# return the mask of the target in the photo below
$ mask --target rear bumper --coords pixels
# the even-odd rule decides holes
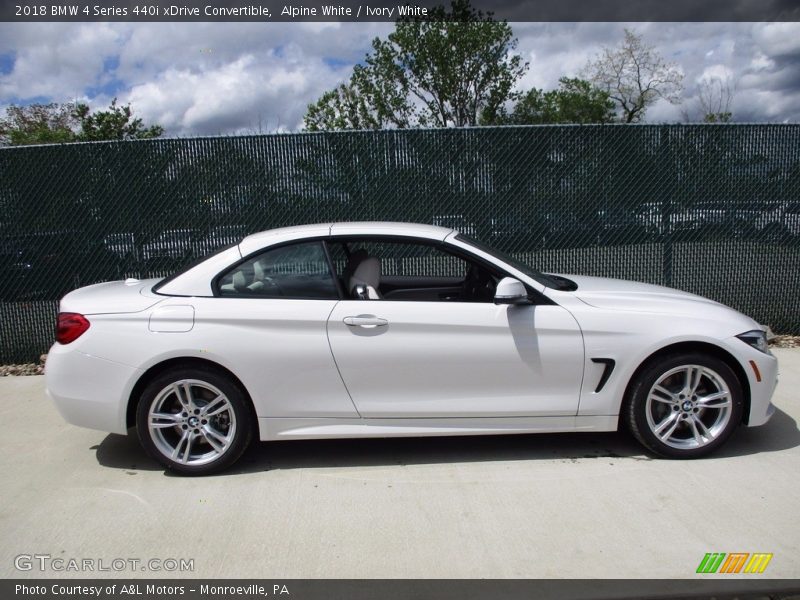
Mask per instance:
[[[54,403],[58,411],[68,423],[82,427],[114,433],[123,434],[127,432],[126,418],[127,402],[133,385],[141,371],[135,368],[89,355],[60,344],[55,344],[49,352],[45,369],[47,395]]]

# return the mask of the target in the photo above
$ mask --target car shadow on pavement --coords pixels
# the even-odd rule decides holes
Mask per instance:
[[[585,459],[611,459],[644,461],[655,460],[626,431],[603,433],[576,433],[369,439],[310,440],[254,443],[226,475],[305,468],[354,467],[522,460],[545,460],[575,463]],[[800,446],[800,432],[794,419],[783,411],[777,410],[769,423],[759,428],[740,428],[726,445],[706,460],[720,459],[786,450]],[[153,471],[165,470],[145,454],[134,435],[127,436],[110,434],[97,446],[92,447],[100,464],[106,467],[126,470],[132,473],[138,470]]]
[[[729,441],[709,458],[724,458],[768,452],[774,452],[794,448],[800,445],[800,431],[796,422],[791,416],[776,407],[775,413],[767,424],[759,427],[740,427]]]
[[[98,463],[102,466],[124,470],[134,473],[138,470],[149,471],[158,471],[164,469],[159,463],[147,456],[140,444],[133,428],[127,435],[111,434],[106,436],[99,445],[93,446],[89,449],[95,450]]]

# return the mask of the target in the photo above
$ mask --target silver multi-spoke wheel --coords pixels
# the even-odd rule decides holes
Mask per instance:
[[[665,445],[678,449],[694,449],[703,447],[714,441],[726,430],[731,419],[733,403],[731,391],[722,376],[707,366],[692,364],[672,368],[660,376],[647,394],[645,413],[650,431]]]
[[[719,356],[698,352],[657,355],[642,365],[630,384],[623,409],[623,417],[629,429],[642,444],[658,455],[673,458],[696,458],[710,454],[723,444],[743,420],[744,400],[744,387],[735,370],[737,366]]]
[[[237,421],[233,405],[225,393],[211,383],[197,379],[180,379],[169,384],[156,394],[147,414],[147,427],[150,438],[158,451],[169,460],[180,465],[195,466],[206,465],[217,460],[227,452],[236,437]]]

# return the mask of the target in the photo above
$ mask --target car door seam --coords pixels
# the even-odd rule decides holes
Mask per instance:
[[[331,343],[329,329],[330,327],[331,317],[335,310],[342,301],[343,300],[338,300],[333,306],[326,320],[325,333],[326,331],[326,337],[333,362],[340,377],[340,379],[350,399],[354,409],[359,418],[363,418],[356,405],[336,359]]]

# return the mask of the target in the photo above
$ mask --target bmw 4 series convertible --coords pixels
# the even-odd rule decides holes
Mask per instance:
[[[183,474],[207,474],[228,468],[253,440],[458,435],[617,430],[622,424],[653,454],[671,458],[696,458],[718,449],[740,425],[760,426],[775,412],[770,400],[777,382],[777,361],[768,349],[765,331],[756,321],[714,301],[666,287],[597,277],[545,274],[450,228],[398,223],[332,223],[278,229],[251,235],[167,278],[100,283],[71,292],[61,300],[56,339],[46,362],[47,391],[65,420],[76,425],[122,434],[134,427],[144,449],[167,468]]]

